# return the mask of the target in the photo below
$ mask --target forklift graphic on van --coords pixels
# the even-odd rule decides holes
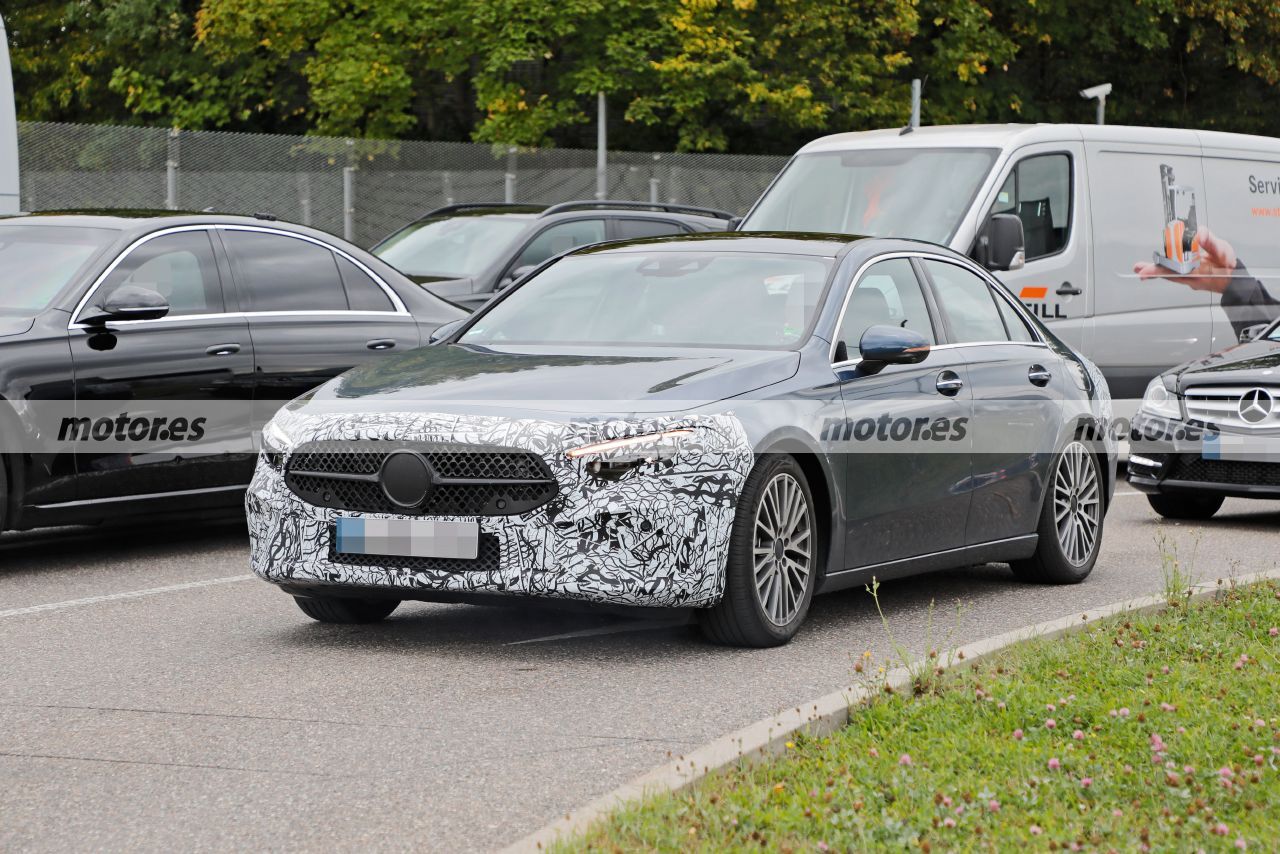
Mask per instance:
[[[1196,270],[1200,263],[1200,248],[1197,235],[1196,198],[1194,189],[1176,184],[1173,167],[1163,164],[1159,166],[1164,213],[1163,240],[1163,251],[1153,252],[1154,263],[1181,275],[1188,275]]]

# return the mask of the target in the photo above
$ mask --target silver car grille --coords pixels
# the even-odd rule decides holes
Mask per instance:
[[[1185,406],[1189,418],[1224,427],[1253,430],[1280,429],[1280,386],[1238,385],[1234,386],[1196,386],[1187,388],[1184,393]]]

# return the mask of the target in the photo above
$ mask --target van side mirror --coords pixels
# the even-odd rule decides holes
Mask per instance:
[[[864,332],[859,343],[859,351],[863,361],[877,364],[915,364],[923,361],[929,354],[931,346],[926,337],[917,331],[890,325],[873,325]]]
[[[135,285],[123,285],[113,290],[101,304],[89,308],[81,318],[83,323],[100,324],[112,320],[146,320],[162,318],[169,313],[170,307],[165,298],[159,293],[151,289]]]
[[[975,245],[974,259],[991,271],[1011,271],[1021,269],[1025,263],[1025,241],[1023,225],[1019,217],[1013,214],[998,213],[991,216],[980,233]]]
[[[1249,326],[1241,330],[1239,337],[1239,343],[1247,343],[1259,339],[1266,330],[1270,327],[1271,323],[1263,323]]]

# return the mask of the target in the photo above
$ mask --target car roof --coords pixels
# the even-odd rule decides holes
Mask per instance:
[[[739,232],[735,231],[643,238],[592,244],[570,251],[567,255],[618,254],[636,251],[706,251],[710,245],[726,253],[747,253],[803,255],[813,257],[835,258],[856,249],[869,254],[893,251],[926,251],[958,257],[952,250],[936,244],[913,240],[824,233],[790,232]]]
[[[203,212],[160,211],[136,209],[97,209],[73,211],[44,211],[0,217],[0,225],[12,223],[36,224],[63,227],[101,228],[119,231],[126,235],[140,235],[166,228],[194,225],[240,225],[258,227],[267,227],[314,237],[323,241],[345,244],[340,238],[317,229],[284,221],[266,214],[252,216]]]

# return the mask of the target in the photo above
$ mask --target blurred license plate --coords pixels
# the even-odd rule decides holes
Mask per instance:
[[[1280,463],[1280,436],[1255,436],[1210,432],[1203,437],[1201,454],[1203,459],[1243,462]]]
[[[479,546],[479,523],[469,522],[338,517],[334,528],[335,549],[338,553],[411,557],[464,559],[477,559]]]

